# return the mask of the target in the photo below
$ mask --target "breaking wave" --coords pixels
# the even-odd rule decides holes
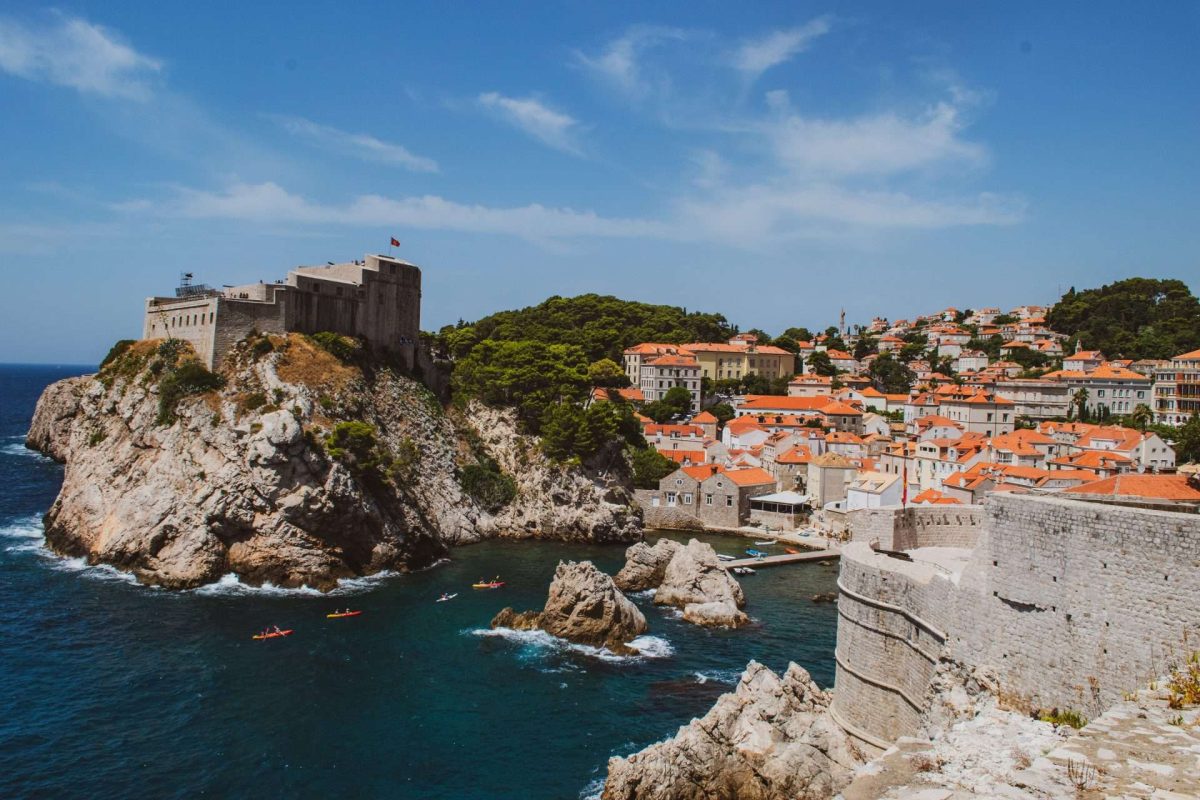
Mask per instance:
[[[368,576],[339,579],[337,586],[326,593],[307,585],[295,588],[279,587],[268,582],[261,585],[255,585],[243,582],[238,575],[231,573],[224,574],[218,581],[190,590],[194,594],[205,596],[225,596],[229,597],[244,596],[296,596],[327,597],[359,594],[371,591],[384,582],[402,574],[395,571],[382,571]]]
[[[564,651],[574,652],[604,661],[617,663],[638,661],[650,658],[665,658],[674,654],[674,649],[668,641],[660,637],[650,636],[640,636],[628,642],[628,646],[638,651],[637,655],[619,655],[605,648],[574,643],[554,636],[542,630],[518,630],[503,627],[494,629],[474,629],[468,632],[476,636],[501,638],[532,650],[549,652]]]

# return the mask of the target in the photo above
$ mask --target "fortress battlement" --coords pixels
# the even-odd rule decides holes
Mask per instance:
[[[360,262],[296,267],[282,281],[223,287],[219,290],[204,286],[183,286],[172,296],[157,296],[146,299],[143,339],[174,338],[187,340],[210,369],[216,369],[232,346],[254,330],[265,333],[313,333],[328,331],[364,339],[373,348],[398,354],[410,365],[414,364],[420,324],[421,272],[416,265],[383,255],[368,255]]]

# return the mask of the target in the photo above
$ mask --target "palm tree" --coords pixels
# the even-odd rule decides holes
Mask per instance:
[[[1128,420],[1139,430],[1144,432],[1153,419],[1153,413],[1149,406],[1143,403],[1139,403],[1131,413]]]
[[[1072,398],[1074,404],[1078,410],[1078,418],[1080,422],[1085,421],[1089,396],[1088,392],[1086,388],[1080,387],[1074,394]]]

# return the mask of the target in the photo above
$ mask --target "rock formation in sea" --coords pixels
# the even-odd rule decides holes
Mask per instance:
[[[626,550],[626,563],[614,578],[616,584],[622,591],[629,592],[643,591],[657,588],[662,582],[667,565],[682,545],[672,539],[660,538],[653,547],[645,542],[638,542]]]
[[[684,619],[695,624],[710,626],[735,627],[749,623],[749,617],[740,610],[745,604],[744,594],[740,585],[721,564],[714,549],[707,544],[694,539],[674,553],[664,570],[662,581],[656,590],[654,604],[675,606],[683,610]]]
[[[631,654],[637,652],[627,644],[646,631],[647,625],[644,615],[617,587],[612,578],[599,570],[590,561],[559,563],[544,608],[540,611],[515,612],[511,607],[503,609],[492,621],[491,628],[538,629],[572,642],[606,648],[618,654]]]
[[[603,796],[604,800],[710,800],[714,798],[737,798],[741,800],[812,800],[830,798],[849,782],[853,771],[862,761],[847,737],[826,713],[832,697],[818,688],[804,669],[792,663],[782,677],[753,660],[744,672],[734,692],[723,695],[706,715],[680,728],[676,736],[625,758],[611,758]]]
[[[447,546],[497,536],[554,538],[587,541],[635,541],[641,537],[640,516],[620,480],[553,463],[538,454],[538,439],[518,433],[514,414],[477,405],[447,412],[432,391],[387,364],[363,357],[342,361],[306,336],[256,336],[238,345],[225,361],[218,380],[199,369],[189,346],[181,341],[140,341],[116,350],[97,375],[68,379],[48,387],[39,401],[26,444],[66,464],[62,490],[45,519],[49,547],[133,572],[142,582],[173,588],[197,587],[232,572],[247,582],[330,589],[340,578],[427,566],[445,553]]]

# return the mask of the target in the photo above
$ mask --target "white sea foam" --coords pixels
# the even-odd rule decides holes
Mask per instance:
[[[693,673],[697,683],[702,685],[712,682],[731,684],[735,683],[740,679],[741,672],[737,670],[712,670],[710,671],[697,671]]]
[[[651,588],[646,590],[629,593],[629,597],[641,599],[652,599],[656,596],[657,588]]]
[[[340,579],[337,586],[326,593],[307,585],[295,588],[280,587],[268,582],[258,586],[243,582],[237,574],[229,573],[224,575],[216,582],[195,588],[191,592],[195,594],[207,596],[308,596],[317,597],[350,595],[363,593],[372,590],[385,581],[402,574],[394,571],[383,571],[368,576]]]
[[[651,658],[665,658],[673,654],[674,650],[668,641],[659,637],[641,635],[627,644],[639,654],[628,656],[619,655],[605,648],[574,643],[554,636],[542,630],[518,630],[502,627],[494,629],[474,629],[469,632],[477,636],[502,638],[524,646],[547,651],[570,651],[609,662],[628,662]]]
[[[26,448],[23,443],[12,443],[0,447],[0,452],[8,455],[25,457],[30,458],[48,463],[54,463],[54,460],[43,454],[37,451]]]
[[[602,795],[605,784],[605,778],[596,778],[590,782],[580,791],[579,800],[600,800]]]
[[[32,539],[41,540],[45,533],[40,515],[31,515],[31,516],[14,520],[8,524],[0,527],[0,536],[21,539]]]

